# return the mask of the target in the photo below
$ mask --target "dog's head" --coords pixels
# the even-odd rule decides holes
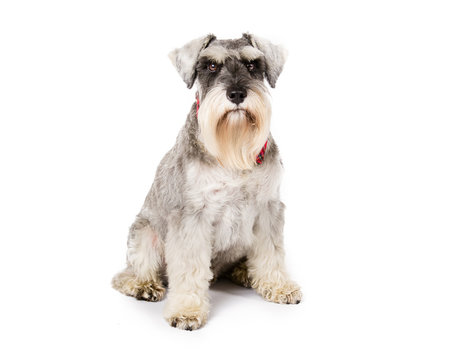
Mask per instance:
[[[271,111],[268,91],[263,78],[266,78],[270,86],[274,87],[284,65],[286,54],[283,48],[249,34],[244,34],[242,38],[233,40],[219,40],[212,35],[193,40],[181,48],[168,54],[189,89],[197,83],[200,103],[198,118],[200,137],[206,148],[224,166],[229,168],[248,169],[255,165],[257,155],[266,141],[269,134]]]

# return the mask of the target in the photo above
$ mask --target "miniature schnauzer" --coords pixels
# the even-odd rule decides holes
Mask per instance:
[[[196,83],[198,88],[197,97],[173,148],[164,156],[157,170],[154,182],[136,219],[129,231],[127,258],[127,268],[113,278],[113,287],[124,294],[148,301],[161,301],[167,285],[169,290],[163,317],[174,327],[187,330],[197,329],[205,323],[209,312],[208,288],[213,279],[224,276],[241,285],[253,288],[266,300],[284,304],[299,304],[301,297],[300,287],[285,273],[283,242],[284,206],[279,197],[280,176],[282,172],[282,164],[277,146],[270,132],[271,108],[268,91],[264,83],[264,77],[273,89],[282,70],[286,57],[283,48],[250,34],[244,34],[240,39],[220,40],[211,35],[194,40],[168,54],[189,89]]]

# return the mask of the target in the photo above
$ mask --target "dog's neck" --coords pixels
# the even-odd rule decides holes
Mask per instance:
[[[256,162],[258,165],[262,164],[267,147],[268,141],[268,139],[267,139],[259,154],[258,154],[256,158]],[[196,115],[198,119],[198,115],[200,104],[199,93],[197,90],[196,95]]]

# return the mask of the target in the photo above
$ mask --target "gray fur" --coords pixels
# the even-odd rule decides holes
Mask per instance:
[[[197,162],[201,162],[206,167],[213,168],[218,166],[216,161],[207,152],[198,140],[198,127],[194,103],[189,114],[185,125],[179,134],[175,145],[163,158],[157,170],[154,182],[145,200],[143,207],[138,215],[135,223],[141,223],[143,219],[147,220],[152,228],[160,235],[162,242],[166,240],[168,228],[168,219],[173,219],[179,222],[184,215],[185,211],[201,213],[205,202],[198,205],[189,204],[185,199],[185,191],[190,188],[186,181],[186,168]],[[264,189],[264,183],[268,177],[272,177],[274,173],[279,174],[282,167],[279,151],[274,139],[270,135],[268,148],[265,155],[264,162],[250,171],[230,171],[229,176],[233,179],[245,176],[249,179],[238,188],[227,189],[233,197],[229,197],[221,204],[215,205],[221,208],[214,223],[213,233],[223,225],[220,220],[224,213],[230,210],[237,215],[230,236],[234,237],[231,242],[236,243],[236,247],[224,252],[214,252],[214,239],[212,239],[213,247],[213,255],[212,260],[214,277],[217,277],[246,254],[245,249],[239,246],[239,238],[243,220],[241,215],[246,207],[258,206],[258,196]],[[274,197],[265,205],[274,218],[278,218],[280,210],[284,208],[279,199]],[[258,226],[256,215],[253,226],[255,230]],[[130,230],[132,234],[135,227],[134,223]],[[176,212],[178,219],[171,217]],[[273,203],[280,204],[273,207]]]
[[[266,60],[266,70],[265,74],[268,81],[271,87],[274,88],[277,80],[282,70],[287,57],[287,52],[284,48],[279,45],[275,45],[268,41],[264,39],[254,36],[250,34],[242,34],[253,46],[257,48],[263,52]]]
[[[169,54],[169,57],[176,68],[187,85],[189,89],[193,86],[195,79],[195,67],[197,60],[198,55],[202,49],[206,48],[211,41],[215,39],[214,35],[211,34],[204,37],[193,40],[181,48],[180,49],[176,49]]]
[[[204,324],[209,310],[207,291],[210,280],[226,273],[235,281],[252,287],[267,300],[282,303],[299,303],[301,294],[298,286],[290,280],[284,268],[283,232],[284,220],[284,204],[280,201],[279,192],[282,164],[277,146],[270,133],[263,163],[244,170],[223,167],[204,145],[194,103],[172,149],[164,157],[158,167],[153,184],[137,217],[130,229],[128,241],[127,268],[113,279],[113,286],[125,294],[149,301],[159,301],[164,295],[164,284],[169,284],[169,295],[165,310],[165,317],[171,325],[182,329],[193,330]],[[264,75],[273,88],[283,66],[284,59],[279,48],[245,33],[242,38],[234,40],[218,40],[212,35],[194,40],[185,46],[172,52],[170,57],[185,82],[191,87],[196,79],[201,100],[199,105],[212,89],[225,89],[226,95],[218,98],[229,106],[226,89],[235,88],[251,91],[265,90]],[[220,69],[216,73],[208,70],[212,60]],[[260,135],[267,136],[268,131]]]
[[[168,55],[182,78],[190,89],[193,85],[197,75],[196,70],[197,61],[201,51],[210,46],[214,46],[221,47],[233,50],[241,48],[246,45],[250,45],[261,51],[264,55],[264,74],[271,87],[274,88],[277,80],[282,71],[285,62],[287,57],[287,52],[281,45],[276,45],[265,39],[257,37],[251,34],[245,33],[241,39],[231,40],[219,40],[212,34],[193,40],[182,47],[174,50]]]

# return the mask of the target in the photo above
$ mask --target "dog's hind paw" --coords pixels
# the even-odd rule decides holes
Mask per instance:
[[[112,283],[113,288],[126,295],[134,297],[139,300],[154,302],[160,301],[163,297],[165,292],[165,288],[161,282],[153,281],[139,281],[133,273],[128,269],[118,274],[113,278]]]
[[[294,283],[287,283],[282,285],[274,284],[265,284],[256,290],[268,301],[283,304],[298,304],[301,302],[302,294],[298,285]]]

